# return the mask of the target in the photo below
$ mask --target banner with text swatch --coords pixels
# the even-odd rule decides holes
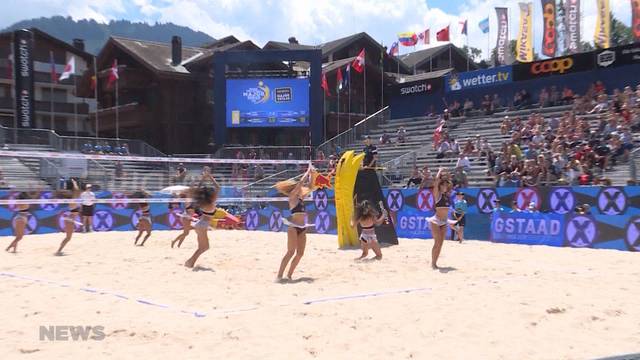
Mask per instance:
[[[509,35],[508,28],[509,30],[508,9],[501,7],[496,7],[497,21],[497,29],[496,52],[496,65],[505,65],[509,63],[511,58],[510,54],[509,41]]]
[[[564,21],[565,29],[564,42],[565,48],[570,55],[581,51],[581,31],[580,0],[566,0],[564,12]]]

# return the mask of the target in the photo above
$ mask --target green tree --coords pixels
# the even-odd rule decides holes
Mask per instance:
[[[610,13],[611,21],[611,45],[612,47],[624,45],[633,43],[634,41],[632,33],[631,28],[620,21],[614,17],[612,13]]]
[[[470,47],[466,45],[464,45],[461,50],[471,59],[471,61],[475,62],[479,61],[482,53],[483,52],[479,49],[474,47]]]

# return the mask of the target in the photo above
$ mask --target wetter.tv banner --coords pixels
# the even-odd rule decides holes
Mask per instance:
[[[447,92],[454,92],[481,87],[487,87],[510,83],[513,81],[512,76],[512,66],[503,66],[494,68],[462,73],[450,73],[445,78],[445,86]]]
[[[309,80],[305,78],[274,79],[270,78],[255,78],[253,79],[231,79],[227,81],[226,123],[228,127],[309,127]]]

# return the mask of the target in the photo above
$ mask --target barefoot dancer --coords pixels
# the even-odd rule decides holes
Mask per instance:
[[[17,250],[17,244],[24,237],[25,228],[29,218],[29,204],[16,204],[17,213],[14,219],[14,228],[15,238],[9,246],[4,250],[8,252],[12,249],[14,254]],[[19,200],[24,200],[30,198],[26,192],[21,192],[18,197]]]
[[[199,187],[193,191],[193,196],[195,203],[201,211],[201,214],[199,219],[193,226],[197,236],[198,247],[192,256],[185,263],[185,267],[193,268],[200,255],[209,249],[209,238],[207,232],[209,228],[211,219],[215,216],[216,210],[216,202],[220,189],[220,187],[216,180],[211,175],[211,179],[213,183],[213,188],[205,187]]]
[[[185,239],[193,228],[191,224],[193,216],[196,212],[195,205],[194,203],[190,203],[186,205],[184,212],[179,215],[183,228],[183,232],[174,239],[171,243],[171,247],[173,248],[177,241],[177,247],[179,248]],[[180,195],[181,198],[185,198],[186,194],[184,193]]]
[[[375,227],[383,223],[387,217],[386,210],[382,207],[382,214],[379,214],[370,201],[364,199],[364,201],[356,205],[354,215],[351,221],[351,226],[354,227],[359,225],[361,228],[360,240],[362,245],[362,255],[357,260],[363,259],[367,257],[369,248],[370,246],[376,255],[374,259],[378,260],[382,260],[382,255],[375,231]]]
[[[147,202],[139,204],[139,211],[141,211],[141,216],[139,217],[137,226],[138,234],[133,245],[137,245],[138,241],[144,232],[147,232],[146,236],[143,239],[139,246],[144,246],[144,244],[151,235],[152,227],[152,223],[150,210],[150,206]],[[136,198],[147,198],[149,195],[145,192],[141,192],[133,196]]]
[[[76,225],[78,224],[82,227],[82,222],[78,221],[80,220],[79,212],[80,214],[80,207],[77,202],[73,202],[68,204],[68,210],[62,214],[64,225],[64,230],[66,234],[57,251],[54,255],[62,255],[62,252],[67,243],[70,241],[73,234],[75,230]],[[72,185],[72,190],[63,192],[61,197],[73,199],[79,199],[81,191],[76,181],[72,179],[71,181]]]
[[[311,189],[309,184],[312,167],[310,165],[308,169],[299,181],[287,180],[277,183],[274,187],[281,193],[288,196],[289,200],[289,208],[291,212],[291,218],[290,223],[292,224],[287,231],[287,251],[282,259],[277,277],[277,281],[281,281],[285,270],[290,261],[291,261],[287,275],[288,280],[292,278],[293,273],[304,253],[306,245],[306,231],[304,197],[310,193]]]
[[[444,241],[447,231],[447,225],[456,222],[448,220],[448,214],[450,205],[450,194],[452,187],[452,183],[449,179],[449,174],[447,170],[440,168],[434,181],[433,192],[434,199],[437,199],[435,205],[436,210],[434,216],[426,219],[431,223],[431,229],[434,240],[434,245],[432,249],[432,263],[431,265],[433,269],[438,269],[437,263]]]

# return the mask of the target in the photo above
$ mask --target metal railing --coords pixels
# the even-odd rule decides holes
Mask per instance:
[[[109,145],[113,149],[125,145],[129,148],[129,153],[145,156],[166,157],[165,154],[142,140],[87,137],[64,136],[58,135],[55,131],[47,129],[32,129],[10,128],[0,126],[0,145],[11,144],[40,145],[47,145],[59,151],[82,151],[86,145],[91,145],[92,147]]]
[[[362,140],[364,136],[368,134],[372,130],[387,122],[390,118],[390,111],[388,105],[362,120],[349,129],[326,141],[317,147],[317,150],[322,151],[327,156],[347,147]]]
[[[417,154],[431,145],[426,145],[418,149],[414,150],[382,163],[382,169],[383,167],[381,186],[389,186],[397,183],[405,178],[406,170],[407,167],[411,168],[417,164]]]
[[[639,180],[637,172],[637,168],[640,164],[640,148],[633,150],[630,155],[629,170],[630,180],[631,180],[637,185]]]

